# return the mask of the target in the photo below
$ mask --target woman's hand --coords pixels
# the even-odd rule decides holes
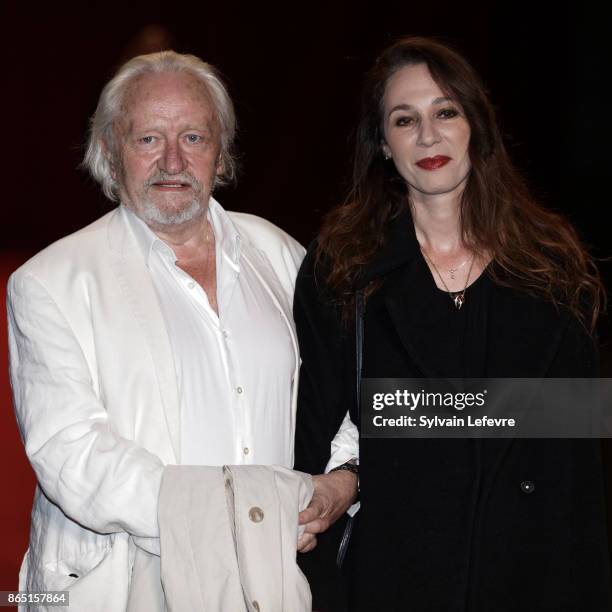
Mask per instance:
[[[317,545],[316,534],[324,532],[337,520],[341,517],[354,502],[357,496],[358,488],[358,480],[356,474],[346,470],[339,470],[325,474],[313,476],[314,492],[313,496],[308,507],[299,514],[299,525],[305,525],[305,533],[299,538],[297,550],[301,552],[309,552]]]

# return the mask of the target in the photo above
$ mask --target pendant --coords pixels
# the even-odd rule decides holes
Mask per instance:
[[[455,280],[455,272],[458,270],[454,268],[451,268],[449,271],[451,279]]]
[[[461,309],[462,306],[465,300],[465,294],[466,293],[462,292],[454,296],[453,301],[457,309]]]

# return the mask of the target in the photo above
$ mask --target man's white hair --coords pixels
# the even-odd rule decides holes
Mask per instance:
[[[102,90],[96,110],[90,121],[90,125],[83,165],[101,186],[104,193],[108,198],[115,201],[119,200],[118,185],[112,175],[110,162],[108,155],[114,156],[116,152],[115,134],[114,127],[122,108],[124,97],[132,81],[140,76],[151,73],[178,73],[185,72],[193,75],[205,85],[212,99],[220,129],[220,158],[223,172],[215,178],[215,185],[227,184],[234,179],[236,171],[236,162],[232,153],[232,149],[236,128],[234,107],[225,86],[214,67],[194,55],[182,54],[169,50],[134,57],[120,67],[115,75]],[[109,149],[106,153],[103,142]]]

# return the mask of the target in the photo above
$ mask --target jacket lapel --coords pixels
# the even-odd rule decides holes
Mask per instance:
[[[242,241],[241,260],[250,267],[279,310],[289,332],[294,353],[295,368],[294,366],[291,404],[292,418],[292,429],[295,429],[296,419],[298,383],[300,363],[299,350],[292,310],[287,293],[284,289],[273,267],[264,253],[252,245],[248,240]],[[294,450],[294,440],[291,439],[291,464],[293,464]]]
[[[486,376],[492,378],[539,378],[546,377],[551,363],[558,349],[567,320],[567,312],[557,310],[553,304],[537,299],[518,291],[497,285],[493,285],[489,311],[489,323],[487,337]]]
[[[162,403],[165,413],[168,432],[177,463],[180,463],[180,408],[173,356],[163,317],[149,271],[134,238],[119,208],[109,222],[108,237],[112,255],[112,265],[125,299],[142,331],[143,342],[147,345],[153,361]]]
[[[298,356],[297,347],[298,347],[294,321],[292,315],[292,307],[289,301],[287,294],[267,257],[258,249],[253,246],[246,238],[242,243],[241,256],[257,276],[262,285],[272,298],[280,312],[289,330],[293,346],[296,353],[296,361]]]
[[[414,332],[415,328],[430,328],[437,324],[432,306],[435,293],[431,291],[417,291],[416,287],[427,287],[434,282],[425,266],[419,265],[419,260],[415,257],[405,266],[391,273],[385,280],[385,302],[391,319],[401,342],[413,361],[426,377],[432,378],[436,377],[414,339],[418,336]]]

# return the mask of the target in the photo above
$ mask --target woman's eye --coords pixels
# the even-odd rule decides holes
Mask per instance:
[[[438,117],[442,118],[443,119],[448,119],[453,118],[459,115],[459,113],[456,109],[452,108],[448,108],[444,109],[441,109],[438,113]]]
[[[415,121],[416,120],[412,117],[400,116],[402,117],[398,117],[395,121],[395,125],[400,127],[412,125]]]

